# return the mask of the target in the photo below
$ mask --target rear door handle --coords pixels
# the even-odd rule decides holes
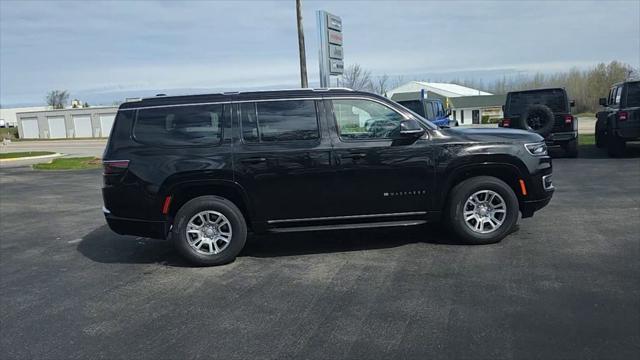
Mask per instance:
[[[341,158],[361,159],[366,157],[366,153],[348,153],[350,154],[345,154],[341,155]]]
[[[249,158],[241,159],[241,162],[244,163],[255,164],[268,161],[267,160],[267,159],[263,157],[257,157],[253,158]]]

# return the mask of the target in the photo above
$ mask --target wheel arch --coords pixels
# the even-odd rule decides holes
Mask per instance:
[[[170,199],[166,214],[172,224],[175,216],[180,208],[188,201],[201,196],[213,195],[222,197],[230,201],[239,208],[246,221],[248,226],[251,227],[251,219],[254,218],[246,191],[237,183],[230,180],[187,180],[173,183],[165,186],[161,194],[161,201],[165,201],[168,196]]]
[[[528,171],[523,163],[519,160],[510,156],[505,156],[504,158],[491,161],[474,162],[467,158],[464,164],[458,164],[450,166],[446,171],[443,182],[440,185],[438,203],[441,209],[446,205],[450,192],[456,185],[469,178],[480,176],[489,176],[497,178],[503,181],[513,189],[518,199],[520,206],[524,200],[525,195],[523,195],[520,180],[524,181],[526,188],[528,179],[526,175]]]

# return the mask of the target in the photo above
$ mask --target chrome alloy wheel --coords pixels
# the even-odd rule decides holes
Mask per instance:
[[[463,214],[466,225],[473,231],[477,233],[486,234],[490,233],[498,229],[503,224],[507,214],[506,202],[499,194],[491,190],[480,190],[471,195],[465,203],[463,210]]]
[[[227,248],[232,238],[232,229],[231,224],[227,218],[221,213],[216,211],[208,210],[197,213],[188,222],[186,229],[186,234],[189,245],[200,254],[209,255],[218,254]]]

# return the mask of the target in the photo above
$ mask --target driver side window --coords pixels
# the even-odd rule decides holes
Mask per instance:
[[[394,110],[384,105],[370,100],[358,99],[346,99],[342,100],[332,100],[334,115],[335,115],[338,133],[341,138],[350,140],[385,139],[393,137],[395,133],[399,131],[401,121],[404,120],[403,116]]]

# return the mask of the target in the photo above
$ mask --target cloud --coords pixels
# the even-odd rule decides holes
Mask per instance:
[[[0,1],[0,103],[23,102],[40,102],[47,91],[53,88],[63,88],[75,93],[97,89],[229,88],[267,87],[271,84],[296,84],[298,80],[295,8],[292,2],[275,1],[101,2],[34,2]],[[596,63],[617,59],[640,67],[640,2],[527,2],[505,1],[494,2],[376,1],[309,1],[304,1],[304,21],[309,79],[317,79],[317,38],[315,10],[322,9],[341,15],[344,25],[346,63],[359,63],[376,74],[402,75],[539,71],[560,71],[574,66],[586,67]]]

